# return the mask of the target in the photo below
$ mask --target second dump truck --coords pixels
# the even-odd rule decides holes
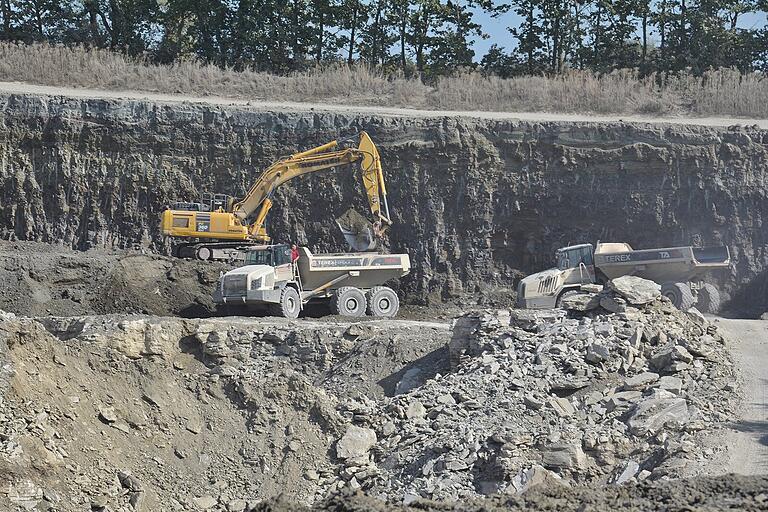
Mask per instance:
[[[334,314],[351,317],[371,316],[388,318],[396,315],[399,308],[399,300],[395,290],[383,285],[388,281],[402,277],[410,273],[410,260],[408,254],[351,253],[314,255],[305,247],[299,248],[300,256],[296,262],[291,262],[291,251],[288,245],[279,244],[249,247],[246,253],[244,266],[229,271],[220,278],[213,296],[214,302],[219,305],[247,306],[255,308],[266,306],[270,314],[296,319],[307,302],[327,302]]]
[[[710,271],[724,269],[730,267],[730,255],[727,247],[694,248],[689,246],[640,250],[633,250],[628,243],[598,243],[595,249],[591,244],[573,245],[556,250],[557,267],[528,276],[518,284],[518,307],[536,309],[559,307],[563,298],[579,292],[582,285],[592,283],[602,283],[621,276],[632,275],[651,280],[661,285],[661,293],[667,297],[681,310],[686,310],[695,305],[700,311],[714,313],[720,309],[720,294],[715,286],[702,280],[702,275]]]

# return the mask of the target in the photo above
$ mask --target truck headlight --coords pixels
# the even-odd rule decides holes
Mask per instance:
[[[259,290],[262,286],[262,278],[252,279],[250,286],[250,290]]]

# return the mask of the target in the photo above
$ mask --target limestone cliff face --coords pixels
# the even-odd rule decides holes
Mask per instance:
[[[513,285],[517,276],[549,266],[554,249],[565,244],[600,240],[626,241],[638,248],[684,244],[728,244],[735,259],[734,272],[712,277],[731,292],[768,268],[768,231],[763,219],[768,213],[768,132],[755,129],[656,125],[496,121],[467,118],[415,118],[306,112],[286,113],[183,103],[173,104],[14,95],[0,97],[0,180],[1,184],[0,229],[5,238],[62,241],[79,249],[94,245],[125,246],[142,243],[159,248],[158,214],[170,201],[196,198],[204,190],[241,195],[264,167],[281,155],[367,130],[379,146],[388,182],[394,222],[390,235],[391,251],[409,251],[415,268],[402,285],[411,298],[435,300],[463,292],[475,292]],[[351,205],[365,212],[360,182],[352,167],[298,179],[278,190],[268,229],[276,240],[297,240],[317,251],[345,249],[332,219]]]

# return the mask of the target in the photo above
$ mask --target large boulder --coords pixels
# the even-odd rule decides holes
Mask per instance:
[[[584,469],[587,464],[587,457],[579,445],[571,443],[554,443],[547,447],[542,456],[543,466],[560,469]]]
[[[634,276],[623,276],[612,280],[608,283],[607,288],[614,291],[631,304],[636,305],[643,305],[655,301],[661,297],[661,286],[652,281]]]
[[[512,484],[518,494],[521,494],[533,488],[566,487],[569,485],[559,475],[542,467],[544,466],[535,465],[530,468],[525,470],[521,470],[512,480]]]
[[[336,447],[337,457],[344,459],[350,459],[359,458],[367,455],[368,451],[374,446],[377,441],[376,433],[371,429],[350,425],[342,438],[337,441]]]
[[[589,311],[595,309],[600,306],[600,299],[598,295],[593,293],[575,293],[563,298],[562,303],[562,308],[567,310],[583,312]]]

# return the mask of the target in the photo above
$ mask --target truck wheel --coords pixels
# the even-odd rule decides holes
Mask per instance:
[[[661,294],[670,299],[675,306],[682,311],[686,311],[694,305],[696,301],[688,284],[687,283],[676,283],[665,283],[662,287]]]
[[[294,287],[287,286],[281,291],[280,302],[277,304],[273,304],[271,308],[271,313],[276,316],[281,316],[287,318],[294,319],[298,317],[301,310],[301,300],[298,292]]]
[[[366,297],[368,305],[367,310],[367,314],[372,316],[390,318],[395,316],[399,309],[399,299],[395,291],[388,287],[379,286],[371,288],[367,293]]]
[[[362,291],[354,287],[343,287],[338,289],[332,299],[332,310],[339,315],[351,317],[360,317],[365,314],[367,307],[367,303],[366,298]]]
[[[697,307],[701,312],[714,314],[719,312],[721,307],[721,300],[719,290],[713,285],[708,283],[704,283],[699,291],[698,296]]]

